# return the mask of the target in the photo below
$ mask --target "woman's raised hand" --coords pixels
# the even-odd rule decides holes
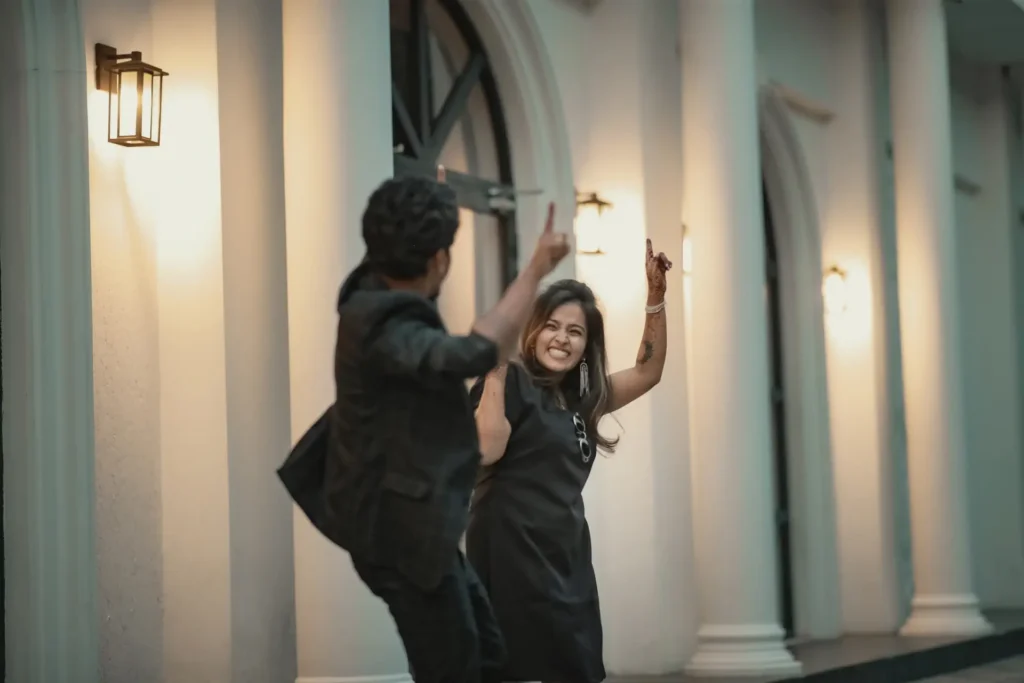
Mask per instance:
[[[648,284],[649,299],[656,299],[660,301],[664,296],[667,286],[667,272],[671,269],[672,263],[663,252],[654,253],[651,239],[646,239],[646,254],[645,259]]]

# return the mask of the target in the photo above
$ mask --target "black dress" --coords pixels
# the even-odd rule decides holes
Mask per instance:
[[[506,415],[511,425],[511,434],[504,457],[493,466],[482,468],[473,499],[466,539],[467,555],[488,591],[497,620],[505,635],[508,656],[503,678],[510,681],[548,681],[562,683],[596,683],[604,679],[602,627],[589,528],[585,518],[582,492],[597,454],[592,439],[584,449],[579,440],[587,435],[576,427],[573,411],[560,408],[542,389],[534,386],[524,368],[512,363],[506,377]],[[474,404],[480,402],[482,379],[471,391]]]

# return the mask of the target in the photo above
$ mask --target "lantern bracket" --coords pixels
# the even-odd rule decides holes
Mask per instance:
[[[606,210],[611,208],[612,204],[602,198],[595,192],[581,192],[576,190],[576,200],[577,206],[590,205],[595,207],[600,215]]]
[[[132,65],[140,65],[154,72],[159,72],[162,76],[170,75],[163,70],[142,63],[142,52],[136,51],[120,55],[114,47],[100,43],[96,43],[94,52],[96,69],[95,73],[96,89],[109,93],[111,86],[113,73],[119,70],[118,66],[129,61]]]
[[[125,56],[117,54],[116,48],[104,44],[98,43],[95,45],[96,89],[106,92],[109,92],[111,85],[110,68],[117,63],[118,58]]]

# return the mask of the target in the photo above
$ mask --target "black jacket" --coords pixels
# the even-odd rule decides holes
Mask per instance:
[[[496,344],[476,334],[463,337],[448,335],[434,303],[418,295],[390,290],[363,265],[353,272],[342,287],[338,306],[339,320],[335,360],[336,402],[298,444],[280,474],[294,497],[320,531],[362,561],[395,567],[423,589],[433,588],[450,567],[467,522],[468,506],[480,458],[475,422],[465,383],[490,371],[497,364]]]

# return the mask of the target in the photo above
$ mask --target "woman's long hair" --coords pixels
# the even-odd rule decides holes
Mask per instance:
[[[598,424],[607,411],[610,398],[603,316],[592,291],[588,286],[576,280],[566,279],[550,285],[536,300],[529,320],[524,329],[521,339],[521,356],[523,364],[537,385],[561,394],[559,398],[565,402],[565,407],[579,413],[583,419],[590,439],[599,449],[609,453],[614,451],[619,439],[608,439],[598,432]],[[550,319],[554,311],[563,305],[577,303],[583,311],[587,330],[586,344],[583,356],[588,366],[589,393],[581,397],[579,365],[564,373],[552,373],[537,360],[535,347],[537,336]]]

